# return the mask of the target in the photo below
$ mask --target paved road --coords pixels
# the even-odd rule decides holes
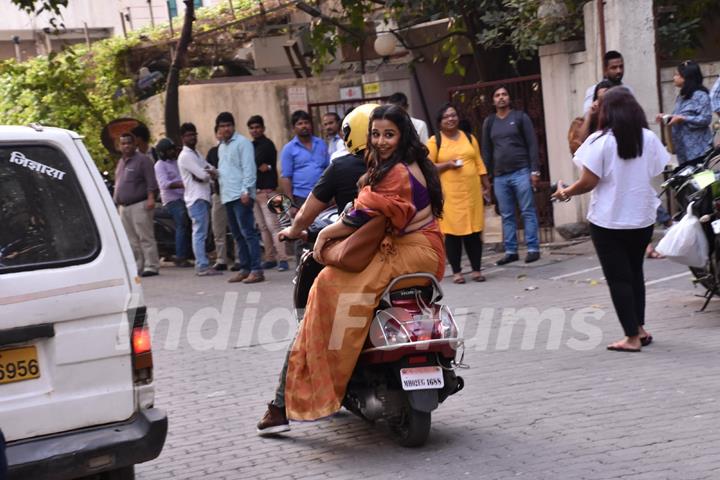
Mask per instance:
[[[157,405],[169,411],[170,429],[165,449],[159,459],[137,467],[138,478],[145,480],[176,479],[312,478],[355,479],[407,478],[542,479],[720,479],[720,411],[720,301],[713,301],[705,313],[695,313],[703,305],[683,268],[661,259],[645,262],[648,287],[648,327],[657,341],[638,355],[607,352],[604,346],[622,335],[591,246],[587,243],[544,253],[542,261],[527,267],[522,262],[501,268],[490,266],[498,255],[485,258],[488,283],[457,285],[444,281],[445,299],[462,323],[467,345],[466,389],[446,401],[433,415],[433,426],[427,446],[407,450],[393,445],[383,433],[344,411],[325,421],[293,424],[291,433],[281,439],[257,438],[254,427],[272,393],[290,334],[289,310],[291,273],[269,273],[269,282],[250,287],[226,284],[225,277],[195,278],[189,271],[170,268],[144,282],[147,305],[156,309],[155,351]],[[225,316],[218,322],[201,320],[220,308],[225,301]]]

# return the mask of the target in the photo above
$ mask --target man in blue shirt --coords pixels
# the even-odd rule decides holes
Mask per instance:
[[[291,141],[284,146],[281,152],[281,171],[280,186],[282,191],[293,199],[298,208],[302,206],[309,195],[325,169],[329,164],[329,157],[327,145],[323,140],[312,135],[312,123],[310,115],[306,111],[299,110],[292,113],[291,122],[295,136]],[[298,264],[303,249],[301,241],[295,243],[295,259]],[[290,211],[294,217],[295,211]]]
[[[227,281],[231,282],[256,283],[264,281],[264,274],[261,264],[261,254],[258,231],[255,226],[255,220],[253,211],[256,191],[256,168],[253,145],[250,141],[236,132],[234,117],[230,112],[221,112],[216,119],[216,127],[221,140],[218,150],[218,170],[221,201],[226,207],[230,229],[237,244],[240,268],[239,272]]]
[[[283,147],[281,154],[281,176],[280,181],[281,187],[285,194],[292,197],[297,205],[301,206],[309,195],[324,170],[329,164],[329,157],[326,143],[321,139],[312,135],[312,124],[310,115],[306,111],[299,110],[292,113],[291,120],[295,137]]]

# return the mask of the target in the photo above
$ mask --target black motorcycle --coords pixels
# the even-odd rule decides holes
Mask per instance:
[[[708,241],[709,249],[709,262],[703,267],[689,267],[694,277],[693,283],[702,285],[706,290],[703,297],[707,300],[700,311],[704,311],[712,297],[720,293],[720,247],[720,147],[709,152],[702,163],[679,166],[669,173],[667,180],[662,184],[660,196],[669,190],[679,207],[674,219],[679,220],[685,213],[692,202],[692,212],[699,219]]]

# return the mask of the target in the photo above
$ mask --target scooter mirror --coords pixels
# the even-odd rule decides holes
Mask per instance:
[[[278,193],[272,197],[267,201],[267,207],[270,211],[279,215],[282,214],[287,213],[293,205],[292,200],[287,196],[283,194]]]

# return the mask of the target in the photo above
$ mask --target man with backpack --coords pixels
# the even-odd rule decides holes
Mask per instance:
[[[506,87],[500,86],[493,91],[493,103],[497,112],[487,117],[483,125],[482,153],[487,169],[493,177],[493,185],[502,220],[505,255],[496,265],[504,265],[518,260],[517,228],[515,215],[516,203],[519,207],[523,218],[528,252],[524,262],[529,263],[537,261],[540,257],[538,229],[539,225],[533,197],[533,193],[540,179],[538,146],[531,120],[524,112],[513,110],[510,105],[510,96]]]

